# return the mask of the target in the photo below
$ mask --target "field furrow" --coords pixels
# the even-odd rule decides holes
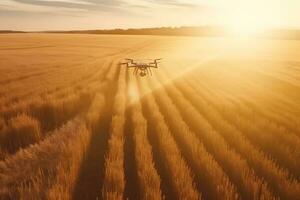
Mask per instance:
[[[89,119],[88,124],[91,129],[92,133],[91,139],[86,153],[84,162],[82,162],[73,193],[73,199],[94,199],[101,198],[102,194],[100,189],[98,188],[102,188],[104,176],[105,153],[106,153],[108,147],[109,127],[112,115],[112,107],[113,102],[107,101],[115,96],[116,86],[110,87],[112,83],[118,80],[118,74],[119,70],[116,64],[112,64],[108,72],[105,76],[104,87],[102,91],[105,95],[102,97],[96,94],[96,98],[93,105],[88,109],[90,110],[86,118]],[[105,100],[105,107],[102,109],[97,108],[99,104]]]
[[[229,85],[224,86],[223,82],[229,81],[228,79],[218,78],[218,81],[211,79],[212,75],[208,76],[201,73],[201,79],[197,78],[202,84],[207,85],[210,89],[214,88],[215,91],[219,91],[219,94],[225,94],[230,95],[234,97],[234,99],[241,98],[245,104],[246,104],[255,111],[255,116],[262,116],[273,122],[278,125],[282,126],[286,126],[292,132],[299,134],[299,122],[296,117],[299,113],[298,106],[289,98],[285,98],[280,92],[275,89],[277,92],[270,92],[271,88],[262,92],[261,89],[252,82],[248,83],[248,86],[243,83],[246,81],[239,82],[237,77],[232,75],[233,77],[228,84]]]
[[[204,144],[208,151],[212,153],[217,161],[223,168],[230,178],[233,183],[238,187],[239,192],[244,199],[258,199],[262,198],[273,199],[275,198],[272,193],[269,189],[264,181],[258,177],[248,165],[247,161],[243,158],[235,151],[231,148],[220,134],[216,132],[209,122],[204,118],[190,102],[183,97],[178,90],[174,89],[172,93],[168,87],[167,91],[171,98],[172,98],[179,109],[186,122],[197,135]]]
[[[195,135],[184,121],[177,108],[172,101],[170,97],[166,95],[166,91],[163,89],[161,89],[154,93],[157,101],[160,107],[163,112],[166,119],[179,147],[181,147],[183,155],[191,167],[192,170],[195,175],[195,181],[197,185],[198,190],[202,192],[203,198],[208,199],[239,199],[239,195],[237,192],[235,186],[231,182],[226,174],[218,164],[210,153],[207,152],[204,146]],[[159,84],[152,80],[150,84],[158,85]]]
[[[110,134],[108,144],[108,151],[105,158],[105,172],[102,190],[102,197],[105,199],[123,199],[125,183],[124,172],[124,127],[125,121],[126,99],[126,69],[122,68],[119,75],[117,92],[116,94],[112,112],[113,112],[111,123]]]
[[[245,157],[250,165],[255,171],[258,175],[264,178],[268,181],[268,184],[274,188],[274,191],[279,191],[280,196],[285,199],[285,198],[289,198],[294,199],[300,194],[300,185],[295,179],[291,178],[288,171],[280,167],[270,159],[264,155],[264,153],[258,150],[245,138],[241,132],[230,124],[226,123],[222,117],[207,103],[204,103],[202,99],[196,96],[193,90],[188,93],[190,99],[193,103],[206,118],[213,127],[224,137],[226,141],[244,157]],[[184,86],[184,84],[179,85],[186,91],[190,88]]]
[[[160,189],[160,178],[155,168],[153,159],[152,148],[148,140],[147,135],[147,120],[145,119],[139,99],[140,95],[138,91],[137,82],[135,78],[131,78],[129,83],[130,83],[128,90],[128,100],[130,104],[129,108],[131,113],[131,117],[133,128],[132,132],[133,138],[134,152],[134,156],[136,164],[136,171],[138,178],[140,195],[135,198],[140,199],[154,199],[163,199],[162,193]],[[135,189],[136,185],[132,187]]]
[[[143,100],[143,104],[147,109],[147,118],[150,122],[150,126],[154,126],[154,131],[149,134],[155,134],[156,141],[158,144],[157,146],[164,162],[164,167],[169,178],[172,186],[172,193],[180,199],[200,199],[201,197],[197,191],[194,184],[192,174],[186,163],[183,158],[169,129],[165,122],[164,117],[161,113],[157,104],[153,96],[151,95],[146,95]],[[144,91],[149,91],[149,87],[144,83],[140,83],[140,90]]]
[[[265,152],[270,155],[281,165],[287,168],[298,178],[299,176],[299,171],[298,169],[300,165],[298,159],[300,155],[300,146],[299,139],[295,135],[291,134],[287,131],[273,124],[269,121],[264,118],[256,117],[254,120],[250,113],[248,116],[246,113],[252,112],[243,105],[242,105],[236,101],[232,102],[224,102],[220,103],[220,98],[222,101],[226,101],[225,99],[207,92],[203,89],[199,90],[199,86],[196,81],[188,80],[186,78],[187,82],[192,81],[191,85],[195,91],[191,91],[185,95],[197,92],[197,94],[201,94],[204,99],[202,99],[202,102],[205,98],[207,103],[211,105],[222,115],[223,119],[234,125],[238,129],[250,140],[252,144],[260,148]],[[219,99],[218,103],[213,99]],[[233,108],[235,105],[238,109]],[[255,121],[259,119],[259,121]]]

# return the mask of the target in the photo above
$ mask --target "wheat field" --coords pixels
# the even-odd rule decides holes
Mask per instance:
[[[122,36],[78,34],[47,34],[29,33],[25,34],[0,34],[0,199],[47,199],[51,200],[64,199],[176,199],[257,200],[280,199],[295,200],[300,199],[300,40],[276,40],[241,38],[221,38],[158,36]],[[152,76],[141,77],[133,75],[131,70],[118,64],[125,58],[163,58],[159,69],[154,71]]]

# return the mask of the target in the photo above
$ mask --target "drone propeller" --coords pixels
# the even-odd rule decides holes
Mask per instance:
[[[159,64],[160,62],[159,61],[163,59],[161,58],[157,59],[153,59],[152,61],[154,61],[149,64]]]
[[[142,59],[145,60],[152,60],[150,61],[157,60],[162,60],[162,58],[155,59],[151,59],[147,58],[149,59]]]

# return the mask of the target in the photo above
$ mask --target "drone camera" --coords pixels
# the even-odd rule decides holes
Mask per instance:
[[[140,76],[142,77],[146,76],[146,73],[144,72],[140,72]]]

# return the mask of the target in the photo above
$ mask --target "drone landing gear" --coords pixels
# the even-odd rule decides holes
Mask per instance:
[[[136,75],[138,71],[138,68],[135,68],[133,72],[133,75]]]
[[[152,72],[151,67],[142,67],[144,68],[139,67],[135,67],[133,71],[133,75],[138,75],[142,77],[146,76],[147,75],[151,75],[152,77]]]

